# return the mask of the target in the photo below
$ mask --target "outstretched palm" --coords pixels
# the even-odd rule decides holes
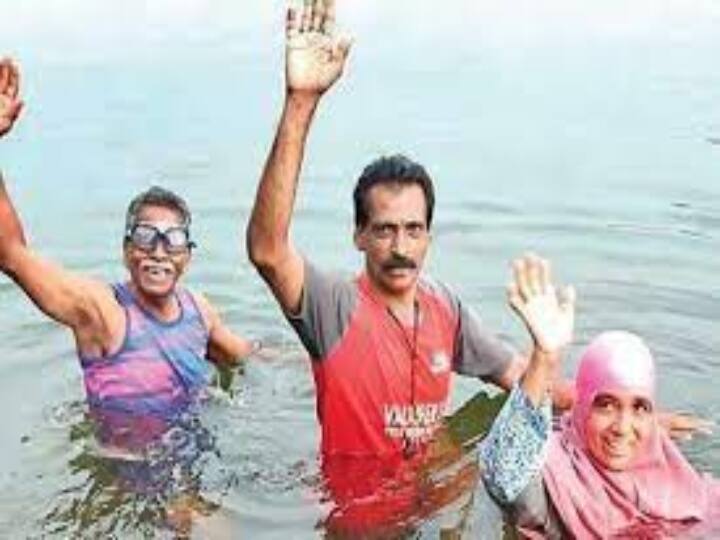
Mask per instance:
[[[572,287],[567,287],[560,296],[551,280],[548,262],[531,254],[513,262],[514,278],[508,288],[508,299],[511,306],[518,314],[530,332],[537,347],[546,352],[556,352],[571,342],[573,333],[575,293]]]
[[[2,59],[0,62],[0,138],[11,129],[22,108],[22,102],[18,99],[19,87],[19,73],[16,66],[8,59]]]
[[[286,81],[289,90],[320,94],[327,90],[338,79],[342,72],[350,45],[350,41],[336,36],[334,26],[334,0],[305,0],[304,8],[297,12],[292,9],[288,10],[286,52]]]

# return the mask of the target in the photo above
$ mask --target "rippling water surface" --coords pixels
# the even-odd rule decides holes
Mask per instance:
[[[616,1],[580,13],[563,1],[552,9],[521,3],[514,12],[498,1],[480,5],[467,1],[455,10],[408,2],[384,6],[349,1],[339,15],[357,38],[346,77],[322,106],[308,152],[294,230],[295,242],[318,264],[352,273],[362,263],[351,242],[351,189],[362,164],[379,153],[403,151],[426,163],[436,180],[439,201],[428,270],[454,286],[500,334],[520,348],[527,342],[503,301],[509,259],[528,249],[552,257],[559,281],[575,284],[579,294],[577,338],[565,369],[571,375],[579,349],[598,331],[627,328],[645,336],[660,364],[660,396],[665,406],[720,420],[716,381],[720,374],[720,145],[720,80],[716,59],[720,53],[720,12],[713,3],[639,2],[631,9]],[[27,108],[17,131],[0,146],[0,162],[36,250],[71,268],[109,281],[123,278],[119,246],[124,209],[131,195],[156,182],[185,194],[194,210],[197,250],[187,282],[213,299],[233,329],[267,343],[271,358],[253,361],[202,408],[202,423],[207,442],[196,465],[200,502],[208,516],[194,531],[199,538],[321,538],[327,509],[318,472],[314,391],[305,355],[265,288],[245,260],[243,230],[281,102],[281,3],[184,2],[129,2],[120,9],[79,0],[51,3],[1,1],[0,52],[17,56],[22,65]],[[114,463],[97,454],[86,413],[80,372],[69,333],[43,318],[7,279],[0,279],[0,406],[3,410],[0,483],[0,536],[8,538],[114,534],[121,537],[165,535],[159,501],[116,488]],[[472,501],[413,525],[413,535],[432,539],[464,519],[467,537],[499,538],[503,525],[480,490]],[[496,407],[475,381],[458,380],[452,403],[463,411],[450,422],[453,434],[466,442],[481,433]],[[720,445],[716,434],[682,445],[698,468],[720,475]]]

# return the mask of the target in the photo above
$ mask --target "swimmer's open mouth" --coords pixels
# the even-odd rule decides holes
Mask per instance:
[[[154,280],[161,280],[174,276],[174,268],[170,265],[159,264],[150,262],[140,264],[140,271],[145,275]]]

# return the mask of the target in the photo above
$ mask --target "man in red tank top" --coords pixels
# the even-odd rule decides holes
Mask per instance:
[[[452,371],[482,378],[508,389],[524,370],[524,359],[502,344],[448,287],[420,273],[430,244],[434,201],[433,182],[423,166],[401,155],[382,157],[366,167],[355,187],[355,245],[365,256],[365,270],[353,281],[323,272],[298,253],[290,240],[289,228],[307,134],[320,99],[342,74],[351,43],[334,34],[334,6],[332,0],[308,2],[299,14],[290,9],[287,22],[286,79],[285,102],[277,134],[261,178],[247,234],[249,256],[269,286],[311,356],[317,395],[317,414],[322,427],[322,455],[327,484],[338,506],[345,506],[345,528],[352,531],[405,513],[416,503],[417,493],[412,473],[446,412]],[[368,512],[354,512],[352,501],[365,500],[408,472],[411,482],[393,490],[392,500],[364,506]]]
[[[420,273],[431,242],[434,194],[431,178],[421,165],[401,155],[383,157],[366,166],[354,190],[355,245],[364,255],[364,271],[351,281],[320,271],[299,253],[291,242],[289,231],[303,155],[312,120],[323,95],[342,76],[351,42],[335,34],[334,0],[308,0],[299,12],[289,9],[286,30],[286,89],[284,106],[273,145],[261,177],[247,233],[248,256],[268,284],[311,357],[317,395],[317,415],[322,427],[322,459],[328,487],[339,507],[349,501],[344,516],[346,528],[351,530],[416,512],[424,499],[446,500],[452,495],[424,492],[413,479],[445,410],[450,390],[450,372],[479,377],[508,390],[523,374],[528,361],[502,344],[446,286]],[[575,394],[571,385],[559,380],[554,383],[553,400],[558,408],[570,407]],[[691,418],[667,415],[668,428],[692,433],[699,423]]]

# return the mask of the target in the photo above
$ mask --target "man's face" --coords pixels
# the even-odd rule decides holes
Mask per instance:
[[[136,225],[133,229],[138,229],[125,241],[124,254],[124,261],[131,275],[131,279],[139,294],[155,299],[169,296],[173,292],[177,282],[186,269],[191,257],[189,245],[182,246],[182,242],[177,242],[178,237],[182,241],[182,218],[177,211],[161,206],[146,205],[140,208]]]
[[[641,394],[618,390],[599,393],[593,400],[585,426],[586,444],[591,455],[602,465],[610,470],[621,471],[630,467],[647,444],[655,424],[652,402]]]
[[[413,298],[416,282],[431,240],[426,221],[426,203],[423,191],[419,185],[400,186],[392,185],[375,185],[368,193],[368,224],[355,232],[355,241],[357,248],[365,253],[367,273],[370,279],[379,291],[387,297],[397,300],[408,300]]]

